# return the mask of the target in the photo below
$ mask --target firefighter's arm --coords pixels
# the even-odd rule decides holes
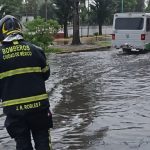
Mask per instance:
[[[42,73],[44,80],[47,80],[49,78],[50,74],[50,68],[47,62],[46,57],[44,51],[40,51],[41,55],[41,63],[42,61],[41,67]]]
[[[50,74],[50,68],[48,64],[46,62],[45,67],[41,68],[42,70],[44,80],[47,80],[49,78]]]

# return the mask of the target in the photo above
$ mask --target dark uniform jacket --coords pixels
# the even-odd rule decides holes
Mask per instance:
[[[4,108],[4,113],[7,115],[23,115],[27,113],[39,111],[49,107],[48,95],[47,95],[45,87],[45,80],[47,80],[50,74],[50,70],[48,65],[46,63],[46,58],[44,52],[38,47],[34,45],[23,40],[19,40],[21,41],[15,41],[7,43],[3,43],[1,47],[0,48],[0,98],[2,101],[2,105]]]

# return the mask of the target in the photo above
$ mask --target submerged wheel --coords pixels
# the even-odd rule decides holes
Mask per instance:
[[[122,48],[123,52],[127,53],[131,53],[131,49],[127,48],[123,48],[123,50]]]

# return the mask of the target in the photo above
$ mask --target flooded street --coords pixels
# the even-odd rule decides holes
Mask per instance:
[[[150,150],[150,53],[142,54],[123,55],[118,52],[118,50],[109,50],[107,51],[102,51],[88,52],[64,54],[52,54],[48,55],[48,60],[51,67],[51,76],[46,84],[54,120],[54,128],[51,133],[53,146],[54,150]],[[15,145],[13,140],[9,138],[3,125],[5,117],[2,113],[2,108],[0,108],[0,150],[15,150]]]

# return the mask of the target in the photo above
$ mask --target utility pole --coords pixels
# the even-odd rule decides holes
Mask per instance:
[[[122,0],[121,5],[121,10],[122,14],[124,12],[123,8],[124,10],[124,1]]]
[[[45,20],[47,23],[47,0],[45,0]]]
[[[88,15],[87,13],[88,17],[88,23],[87,34],[87,38],[89,35],[89,0],[88,1]]]
[[[28,4],[27,0],[25,0],[25,8],[26,20],[27,23],[28,19],[28,15],[27,13],[28,9],[27,11],[28,5]]]

